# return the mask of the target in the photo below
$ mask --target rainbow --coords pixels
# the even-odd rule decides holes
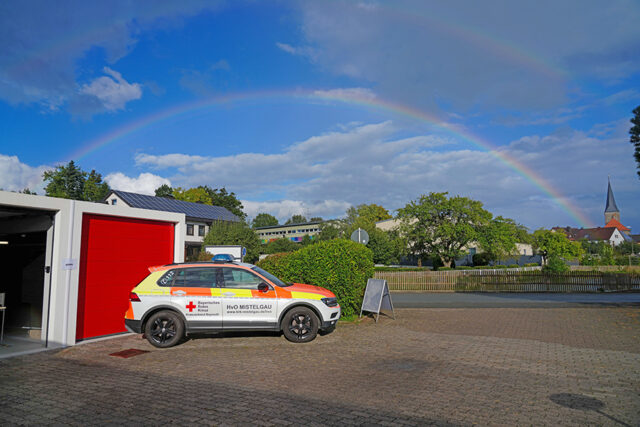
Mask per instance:
[[[133,133],[165,120],[210,107],[246,100],[254,100],[258,99],[271,100],[280,98],[338,102],[401,115],[429,124],[488,152],[537,187],[550,198],[582,227],[592,227],[592,222],[562,194],[554,188],[542,177],[529,167],[514,157],[509,155],[489,142],[453,124],[445,122],[432,115],[417,109],[378,98],[365,91],[307,91],[297,90],[295,91],[273,91],[231,94],[226,96],[204,99],[193,102],[183,103],[128,123],[86,143],[81,149],[71,154],[69,159],[79,160],[89,154],[93,153],[110,144]]]

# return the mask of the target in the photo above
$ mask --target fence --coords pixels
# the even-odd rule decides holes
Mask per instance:
[[[586,271],[574,271],[563,273],[545,273],[534,267],[533,269],[439,271],[414,271],[394,272],[380,271],[375,273],[375,278],[386,280],[391,290],[462,292],[467,291],[498,292],[571,292],[626,291],[640,291],[640,273],[617,273]]]

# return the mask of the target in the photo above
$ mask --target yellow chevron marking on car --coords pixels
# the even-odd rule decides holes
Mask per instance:
[[[253,296],[250,289],[240,289],[222,288],[221,291],[222,295],[226,297],[245,297],[250,298]],[[230,294],[233,293],[233,295]]]
[[[320,300],[324,297],[322,295],[314,293],[300,292],[292,291],[290,296],[294,299],[305,299]]]

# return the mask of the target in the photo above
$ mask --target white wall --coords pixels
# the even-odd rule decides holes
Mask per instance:
[[[115,206],[99,203],[85,202],[0,191],[0,204],[13,207],[56,211],[53,228],[53,246],[46,252],[51,254],[51,274],[45,274],[45,294],[43,304],[43,325],[42,336],[43,340],[48,339],[49,346],[75,344],[79,274],[79,260],[81,248],[82,218],[84,214],[96,214],[171,222],[175,223],[174,262],[184,262],[185,214],[131,208],[119,203]],[[47,258],[45,266],[50,264]],[[46,292],[50,284],[50,292]],[[64,264],[70,264],[67,268]]]

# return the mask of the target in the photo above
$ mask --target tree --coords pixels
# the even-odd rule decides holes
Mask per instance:
[[[37,195],[37,193],[33,191],[32,191],[28,188],[26,188],[21,191],[17,192],[19,193],[31,195]]]
[[[237,216],[242,219],[246,219],[246,214],[242,211],[243,207],[242,203],[238,200],[234,192],[229,193],[224,187],[220,189],[213,189],[207,186],[199,186],[194,188],[185,189],[178,187],[172,190],[173,197],[178,200],[224,207]],[[162,194],[166,194],[167,189],[165,187]],[[156,191],[156,196],[158,190],[164,187],[159,187]]]
[[[157,197],[174,198],[173,191],[173,190],[169,185],[165,184],[162,185],[155,190],[155,196]]]
[[[374,226],[374,227],[367,231],[369,236],[369,241],[366,246],[373,252],[373,263],[387,265],[398,264],[400,252],[397,243],[389,233],[379,229]]]
[[[550,230],[540,229],[533,232],[534,245],[539,253],[543,256],[543,265],[545,262],[545,258],[551,259],[551,257],[570,259],[580,257],[584,252],[581,243],[569,240],[565,233],[557,232]]]
[[[83,193],[83,200],[93,201],[97,202],[102,201],[106,197],[110,190],[108,184],[102,181],[102,176],[93,169],[88,175],[84,184]]]
[[[280,238],[269,242],[265,245],[262,246],[262,252],[268,254],[291,252],[295,251],[301,248],[303,246],[299,243],[294,242],[289,239],[285,238]]]
[[[320,232],[317,236],[317,241],[324,241],[331,240],[343,237],[345,233],[344,229],[344,225],[343,221],[339,220],[330,220],[323,222],[320,226]]]
[[[400,229],[407,242],[408,251],[420,259],[427,254],[438,257],[445,267],[450,267],[454,260],[464,255],[463,249],[468,243],[477,239],[482,229],[487,226],[492,218],[492,214],[484,209],[482,203],[465,197],[457,196],[448,198],[446,193],[432,193],[428,195],[422,195],[418,200],[409,202],[405,207],[398,210],[398,217],[401,221]]]
[[[323,221],[322,217],[313,217],[309,219],[309,222],[321,222]]]
[[[246,262],[253,263],[258,260],[259,251],[261,243],[255,231],[249,227],[249,225],[244,222],[213,221],[211,225],[209,231],[204,239],[202,250],[204,253],[204,246],[209,245],[240,245],[246,248],[247,253],[244,259]]]
[[[59,165],[53,170],[43,172],[43,178],[46,184],[45,193],[47,196],[86,201],[101,202],[110,190],[108,184],[102,182],[102,176],[94,170],[88,173],[79,168],[72,159],[67,165]]]
[[[634,156],[637,166],[637,174],[640,179],[640,105],[633,110],[634,117],[630,120],[633,125],[629,131],[630,135],[630,143],[634,145]]]
[[[362,204],[355,207],[350,207],[346,212],[347,216],[346,220],[349,225],[364,224],[374,224],[379,221],[393,218],[386,209],[379,205],[375,204]]]
[[[254,228],[272,226],[277,226],[279,223],[277,218],[270,214],[266,213],[258,213],[252,222],[252,227]]]
[[[295,215],[294,215],[289,219],[285,222],[285,225],[302,223],[306,223],[307,221],[306,217],[302,215],[298,214],[297,214]]]
[[[483,251],[487,253],[487,258],[492,261],[496,261],[505,259],[517,253],[516,248],[516,243],[522,243],[522,226],[518,224],[513,220],[499,216],[490,221],[488,225],[482,229],[478,236],[477,240]],[[524,233],[527,233],[525,228]]]

